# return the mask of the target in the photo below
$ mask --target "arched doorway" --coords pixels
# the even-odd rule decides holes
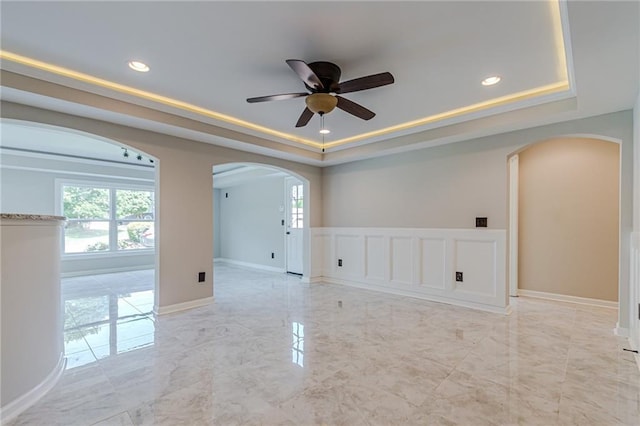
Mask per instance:
[[[121,352],[153,344],[153,308],[157,285],[157,267],[155,242],[157,159],[132,146],[91,134],[61,127],[4,118],[0,123],[2,127],[2,157],[0,162],[2,177],[2,210],[10,212],[66,216],[67,220],[64,229],[61,263],[65,353],[68,369],[84,365]]]
[[[287,170],[264,164],[248,163],[229,163],[213,166],[214,207],[214,257],[219,261],[261,269],[279,272],[288,272],[308,277],[309,265],[309,183],[307,179]]]
[[[569,137],[550,139],[529,145],[508,158],[509,174],[509,239],[510,249],[509,268],[510,296],[519,294],[615,307],[618,301],[620,257],[620,143],[596,137]]]

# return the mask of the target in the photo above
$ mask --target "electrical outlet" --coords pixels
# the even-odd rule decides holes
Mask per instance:
[[[198,283],[205,282],[205,272],[199,272],[198,275]]]
[[[477,228],[482,227],[486,228],[487,226],[488,220],[487,222],[487,217],[476,217],[476,226]]]
[[[343,266],[342,263],[342,259],[338,259],[338,267],[342,267]]]
[[[456,272],[456,282],[463,282],[463,272]]]

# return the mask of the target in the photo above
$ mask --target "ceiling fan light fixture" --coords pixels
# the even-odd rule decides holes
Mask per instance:
[[[337,105],[338,101],[336,97],[326,93],[313,93],[305,98],[305,102],[308,108],[313,112],[319,114],[325,114],[329,113],[334,110]]]
[[[481,83],[484,86],[489,86],[494,85],[500,82],[501,81],[501,77],[496,75],[497,76],[491,76],[484,79]]]
[[[150,67],[144,63],[139,61],[130,61],[128,64],[129,67],[135,71],[142,72],[148,72],[150,69]]]

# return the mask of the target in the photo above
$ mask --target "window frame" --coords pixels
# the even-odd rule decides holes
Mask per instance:
[[[75,179],[69,179],[59,178],[55,180],[55,207],[56,215],[64,216],[64,186],[70,186],[96,188],[103,188],[109,190],[109,219],[67,219],[67,222],[71,221],[76,222],[109,222],[109,250],[90,252],[81,252],[65,253],[65,231],[63,226],[60,246],[62,259],[96,258],[101,257],[113,257],[137,255],[147,255],[155,253],[155,246],[142,248],[122,250],[118,249],[118,222],[147,222],[155,224],[157,207],[156,190],[153,184],[147,185],[133,184],[126,182],[121,182]],[[116,191],[121,190],[145,191],[153,193],[154,204],[153,208],[154,212],[154,219],[117,220]]]

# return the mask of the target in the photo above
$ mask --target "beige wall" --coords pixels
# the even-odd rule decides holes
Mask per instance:
[[[256,162],[284,168],[310,181],[310,226],[352,226],[401,227],[443,227],[464,228],[473,226],[473,217],[483,214],[489,217],[489,227],[507,229],[507,156],[529,144],[564,135],[588,134],[614,138],[621,141],[621,208],[620,273],[620,300],[629,300],[629,248],[632,225],[633,176],[632,111],[626,111],[578,120],[568,121],[456,143],[449,145],[321,169],[280,159],[242,152],[155,133],[11,103],[3,102],[1,111],[4,118],[38,122],[76,129],[131,145],[160,159],[160,167],[168,167],[160,179],[161,210],[158,216],[181,213],[174,203],[188,203],[190,210],[197,209],[206,212],[212,210],[211,165],[233,162]],[[211,215],[205,220],[199,215],[189,221],[189,226],[179,235],[166,229],[171,224],[160,221],[161,254],[160,294],[171,295],[159,302],[161,306],[194,300],[212,294],[211,286],[198,286],[192,274],[212,257],[213,240],[208,231],[212,226]],[[199,185],[190,190],[179,183],[206,176],[202,168],[207,168],[207,190]],[[628,327],[630,319],[629,302],[620,305],[620,328]],[[169,190],[161,183],[174,180]],[[176,239],[167,241],[167,233]],[[431,172],[436,165],[439,173]]]
[[[158,262],[156,306],[162,307],[194,301],[213,296],[213,204],[212,169],[214,165],[232,162],[249,162],[270,165],[288,170],[309,181],[309,191],[311,199],[309,205],[311,226],[321,226],[321,170],[316,167],[257,154],[253,154],[133,128],[12,103],[2,102],[2,118],[42,123],[85,132],[128,145],[157,158],[156,195],[159,203],[157,211],[159,226],[156,235]],[[197,272],[205,271],[208,279],[204,284],[197,284]]]
[[[567,138],[547,141],[530,146],[519,154],[519,288],[529,290],[613,301],[618,301],[619,197],[619,144],[600,140],[581,138]]]
[[[630,237],[632,229],[633,171],[633,122],[631,110],[582,119],[567,121],[454,143],[447,145],[324,168],[323,183],[323,213],[324,227],[355,226],[372,227],[465,228],[474,227],[474,216],[487,215],[489,228],[508,229],[507,190],[508,176],[507,157],[531,144],[568,135],[590,135],[621,141],[620,206],[620,262],[618,268],[620,301],[619,328],[629,327],[631,315],[629,307]]]

